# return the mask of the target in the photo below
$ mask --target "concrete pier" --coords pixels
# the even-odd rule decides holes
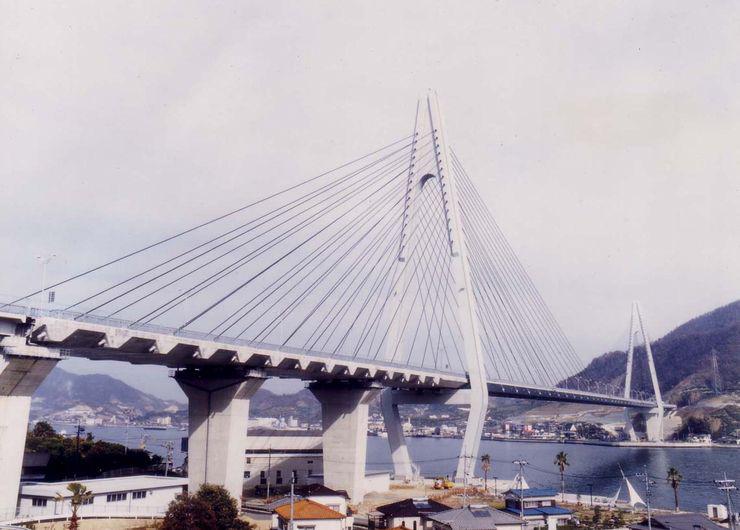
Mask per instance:
[[[381,392],[381,409],[389,441],[392,463],[393,461],[394,475],[396,480],[411,480],[413,477],[413,472],[410,454],[407,445],[397,404],[393,402],[393,389],[387,388]]]
[[[17,337],[3,337],[0,345],[0,521],[12,518],[15,514],[18,498],[18,492],[32,395],[60,359],[57,353],[38,348],[40,355],[24,355],[22,346],[18,348],[18,354],[9,343]]]
[[[229,369],[188,369],[177,373],[174,377],[188,398],[189,416],[188,462],[189,491],[194,492],[204,483],[223,485],[240,504],[242,495],[247,429],[250,399],[263,383],[264,378]]]
[[[326,384],[314,383],[309,388],[321,404],[323,431],[323,457],[324,484],[331,489],[345,490],[353,502],[360,502],[365,494],[364,486],[367,442],[368,409],[370,403],[380,390],[375,386],[356,383],[330,383]]]

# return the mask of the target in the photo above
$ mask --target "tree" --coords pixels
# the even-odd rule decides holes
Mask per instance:
[[[71,493],[70,502],[72,510],[69,525],[69,530],[77,530],[79,527],[79,521],[78,510],[80,505],[91,499],[93,495],[92,491],[89,491],[85,485],[75,482],[73,482],[68,484],[66,489]],[[57,493],[55,500],[61,502],[66,498],[61,494]]]
[[[252,526],[238,518],[239,512],[237,502],[224,487],[204,483],[194,495],[182,494],[170,503],[160,530],[252,530]]]
[[[216,517],[213,510],[209,504],[193,495],[186,493],[182,493],[175,498],[169,505],[159,530],[217,530]]]
[[[602,516],[601,508],[598,504],[594,507],[594,511],[593,515],[592,520],[594,527],[598,527],[601,521],[601,514]]]
[[[48,438],[56,436],[56,432],[52,426],[48,422],[44,421],[38,421],[35,425],[32,431],[32,435],[39,438]]]
[[[491,458],[489,454],[485,454],[481,456],[481,465],[484,475],[484,490],[488,492],[487,485],[487,480],[488,474],[491,469]]]
[[[569,464],[567,457],[567,453],[561,450],[556,456],[554,463],[558,468],[560,473],[561,481],[561,501],[564,501],[564,472],[566,468]]]
[[[666,481],[670,484],[674,492],[675,511],[678,513],[679,509],[678,488],[683,478],[679,471],[676,468],[672,467],[668,470]]]
[[[250,528],[248,524],[238,518],[239,512],[236,499],[233,498],[224,487],[211,484],[203,484],[196,494],[196,497],[209,505],[212,509],[214,513],[216,521],[216,529],[221,530],[246,530]]]

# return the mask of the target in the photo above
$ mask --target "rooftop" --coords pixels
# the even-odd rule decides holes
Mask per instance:
[[[321,504],[307,499],[302,499],[293,503],[293,520],[314,520],[337,519],[344,519],[344,515]],[[291,516],[291,509],[290,502],[276,508],[275,511],[279,517],[285,520],[290,520]]]
[[[397,502],[380,506],[376,510],[388,517],[416,517],[422,515],[433,514],[444,511],[450,510],[449,506],[433,500],[425,498],[408,498]]]
[[[713,522],[702,514],[696,513],[679,513],[681,514],[654,515],[651,517],[652,529],[687,530],[726,530],[726,528]],[[648,525],[647,518],[640,523],[628,526],[632,530],[648,530]]]
[[[21,484],[20,495],[27,496],[54,497],[58,494],[66,497],[72,494],[66,490],[67,485],[73,482],[81,483],[95,494],[100,494],[116,492],[123,492],[148,489],[156,489],[187,486],[188,478],[141,475],[135,476],[108,478],[54,482],[38,482]]]
[[[552,488],[526,488],[522,490],[516,489],[511,489],[504,493],[506,495],[517,498],[520,498],[520,494],[525,498],[554,497],[558,494],[556,490]]]
[[[572,515],[572,511],[562,507],[556,506],[545,506],[541,507],[524,508],[524,517],[530,517],[554,516],[561,515]],[[517,508],[510,507],[505,509],[505,511],[518,516],[522,512]]]
[[[475,505],[464,508],[447,510],[428,517],[430,519],[444,524],[448,526],[453,530],[489,530],[493,528],[497,525],[514,525],[523,523],[521,519],[509,513],[491,508],[487,506],[476,507]]]
[[[303,497],[334,496],[338,496],[346,498],[349,498],[347,492],[343,490],[334,490],[325,486],[322,484],[314,483],[316,484],[301,485],[295,486],[294,493]]]

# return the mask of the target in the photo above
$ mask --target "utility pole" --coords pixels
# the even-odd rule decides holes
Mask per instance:
[[[40,307],[43,309],[46,308],[47,303],[45,299],[46,283],[46,277],[47,267],[50,262],[56,257],[56,254],[51,253],[53,254],[41,255],[36,256],[36,259],[40,262],[41,266],[41,290],[40,294],[41,298],[41,303]]]
[[[268,461],[267,478],[266,499],[269,499],[270,495],[270,485],[271,463],[271,447],[268,447]]]
[[[713,348],[711,352],[711,362],[713,378],[713,389],[715,396],[721,392],[721,385],[718,364],[717,353],[716,349]]]
[[[290,518],[288,530],[293,530],[294,508],[294,481],[295,480],[291,479],[290,500]]]
[[[76,428],[76,441],[75,448],[76,446],[75,453],[76,454],[75,463],[74,478],[77,478],[77,473],[80,461],[80,437],[81,431],[85,429],[80,425],[79,419]]]
[[[513,461],[513,465],[514,464],[519,466],[519,479],[520,501],[520,518],[524,521],[524,506],[523,485],[524,481],[523,472],[523,468],[529,463],[522,459]]]
[[[730,530],[736,530],[735,517],[732,504],[731,496],[731,492],[737,490],[735,484],[735,480],[728,479],[725,471],[723,479],[715,480],[714,482],[720,491],[724,491],[726,495],[726,502],[728,514]]]
[[[170,465],[173,464],[174,449],[174,445],[172,441],[167,441],[162,445],[166,448],[165,467],[165,471],[164,476],[167,477],[168,475],[168,470]]]
[[[647,513],[648,529],[652,530],[651,511],[650,501],[651,497],[651,491],[650,487],[656,483],[650,479],[646,466],[644,466],[644,472],[635,475],[639,477],[644,477],[645,481],[646,497],[646,507]]]
[[[588,484],[589,488],[590,496],[590,506],[593,507],[593,484]]]

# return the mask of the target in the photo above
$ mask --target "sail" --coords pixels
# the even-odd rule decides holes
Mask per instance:
[[[624,479],[626,483],[629,495],[628,504],[634,508],[638,504],[642,504],[640,505],[646,506],[645,502],[642,499],[635,489],[626,477]]]
[[[611,499],[609,502],[609,506],[613,507],[617,504],[621,490],[621,482],[620,485],[616,493]]]
[[[527,483],[525,478],[519,474],[517,474],[514,479],[514,485],[512,489],[517,489],[515,490],[524,489],[529,489],[528,483]]]

